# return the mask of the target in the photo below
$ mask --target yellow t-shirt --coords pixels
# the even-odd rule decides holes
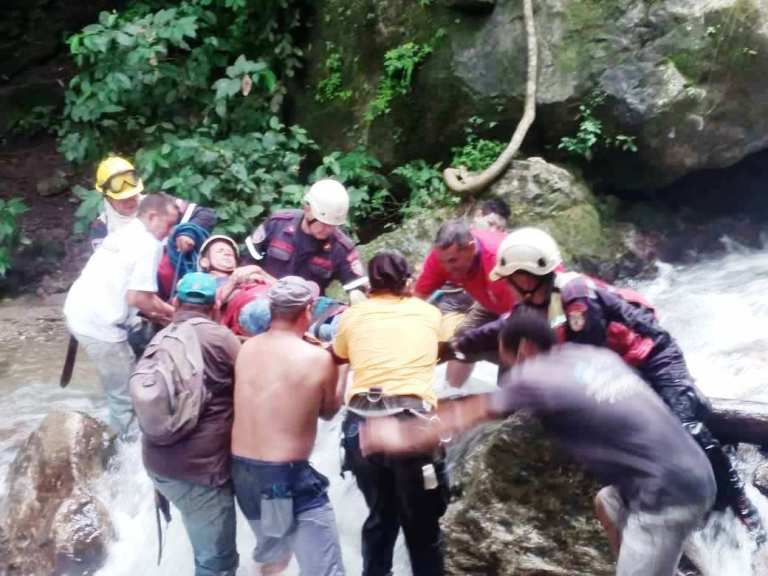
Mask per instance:
[[[364,301],[356,304],[343,313],[333,345],[334,353],[341,358],[349,359],[353,375],[353,381],[345,396],[347,401],[356,394],[366,392],[373,387],[380,387],[385,395],[417,395],[436,407],[437,399],[434,390],[434,369],[437,361],[438,343],[441,321],[441,313],[437,308],[417,298],[388,295],[375,295]]]

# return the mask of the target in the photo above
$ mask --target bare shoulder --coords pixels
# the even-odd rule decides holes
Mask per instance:
[[[307,358],[312,360],[320,365],[335,365],[331,354],[329,351],[318,345],[305,342],[301,342]]]

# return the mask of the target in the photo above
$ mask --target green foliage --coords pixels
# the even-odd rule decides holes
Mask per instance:
[[[134,157],[148,190],[163,190],[217,209],[220,231],[239,236],[249,231],[272,207],[290,204],[283,196],[300,183],[299,167],[306,152],[316,147],[302,128],[284,126],[278,117],[286,91],[285,81],[295,74],[301,54],[291,36],[300,24],[298,5],[304,0],[272,0],[267,3],[242,0],[146,0],[132,3],[126,11],[100,14],[98,23],[87,26],[68,40],[70,51],[80,70],[67,89],[63,123],[59,133],[59,148],[73,162],[95,162],[110,152]],[[76,191],[82,201],[75,228],[82,233],[98,208],[100,198],[84,188]]]
[[[409,42],[385,52],[383,74],[379,82],[376,95],[365,114],[366,121],[371,121],[381,115],[389,113],[392,101],[395,97],[407,94],[410,89],[414,69],[433,51],[432,45]]]
[[[136,156],[137,166],[150,189],[158,189],[216,209],[219,219],[217,231],[239,237],[251,231],[259,220],[268,214],[273,205],[297,205],[295,190],[303,187],[299,178],[299,167],[305,153],[316,147],[304,130],[298,127],[285,127],[274,116],[267,131],[233,135],[217,139],[204,129],[185,137],[167,133],[162,143],[141,149]]]
[[[465,128],[466,140],[464,146],[451,148],[453,156],[451,166],[463,166],[473,173],[481,171],[494,162],[508,144],[500,141],[481,138],[478,133],[484,130],[489,130],[496,126],[495,122],[486,122],[476,116],[469,118],[469,125]]]
[[[83,234],[87,233],[91,222],[97,217],[102,206],[103,194],[94,189],[89,189],[78,185],[73,188],[72,193],[81,201],[74,215],[74,232],[77,234]]]
[[[9,131],[13,134],[17,135],[32,136],[43,133],[54,133],[56,121],[55,122],[54,114],[56,107],[52,105],[44,105],[42,106],[35,106],[16,119],[10,127]]]
[[[131,150],[142,144],[161,141],[164,133],[178,131],[190,133],[204,126],[224,135],[233,130],[246,131],[262,127],[271,117],[270,104],[280,95],[277,74],[290,75],[298,64],[297,49],[282,47],[278,41],[276,51],[287,52],[292,58],[276,59],[269,39],[276,40],[272,22],[261,23],[243,3],[229,0],[188,0],[153,12],[150,5],[139,4],[123,14],[102,12],[98,23],[87,26],[68,40],[70,52],[81,71],[71,81],[65,97],[64,122],[60,131],[60,147],[67,159],[76,162],[95,161],[108,150]],[[244,55],[246,51],[271,55],[253,60]]]
[[[345,101],[350,99],[352,95],[352,91],[348,89],[342,89],[343,84],[342,77],[342,56],[340,52],[335,51],[332,43],[327,43],[329,54],[325,62],[326,76],[318,84],[315,95],[315,99],[319,102],[330,102],[334,100]]]
[[[0,277],[4,277],[10,267],[12,253],[19,243],[23,243],[24,239],[21,234],[18,217],[29,209],[22,200],[17,198],[12,198],[9,200],[0,199]]]
[[[453,206],[459,204],[459,198],[450,192],[444,182],[441,172],[439,163],[432,165],[423,160],[419,159],[410,162],[393,170],[392,174],[401,178],[409,192],[409,199],[400,206],[400,212],[403,218],[408,218],[420,215],[438,208]]]
[[[579,106],[579,114],[577,118],[579,122],[577,133],[571,137],[563,137],[557,147],[566,151],[572,155],[591,161],[593,157],[595,145],[607,148],[616,148],[622,151],[637,152],[637,147],[635,143],[635,137],[622,134],[606,134],[603,122],[596,116],[596,111],[605,101],[607,95],[600,91],[594,91],[589,97],[587,101]]]
[[[390,184],[386,177],[380,173],[381,163],[362,148],[358,148],[348,153],[334,152],[324,157],[321,165],[316,168],[310,178],[311,182],[324,178],[333,177],[344,184],[350,196],[350,222],[354,228],[371,218],[381,218],[393,211],[394,200],[390,192]]]

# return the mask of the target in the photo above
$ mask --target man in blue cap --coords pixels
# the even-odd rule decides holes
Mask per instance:
[[[234,576],[238,565],[238,556],[235,543],[235,505],[229,469],[231,429],[234,417],[233,398],[234,364],[241,345],[232,332],[211,319],[216,293],[217,283],[214,277],[205,273],[188,273],[178,282],[172,325],[187,324],[192,326],[202,354],[203,384],[208,391],[196,427],[174,444],[156,444],[143,436],[144,465],[158,492],[179,510],[194,552],[195,576]],[[155,340],[163,338],[164,330],[156,336]]]

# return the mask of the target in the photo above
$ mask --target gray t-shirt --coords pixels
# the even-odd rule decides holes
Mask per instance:
[[[492,395],[491,406],[497,414],[507,414],[519,409],[529,410],[540,418],[545,429],[556,437],[565,449],[605,484],[616,485],[628,505],[647,510],[656,510],[666,506],[698,503],[713,497],[716,489],[711,467],[704,453],[665,405],[640,377],[610,350],[577,344],[564,344],[511,370],[501,381],[502,389]]]

